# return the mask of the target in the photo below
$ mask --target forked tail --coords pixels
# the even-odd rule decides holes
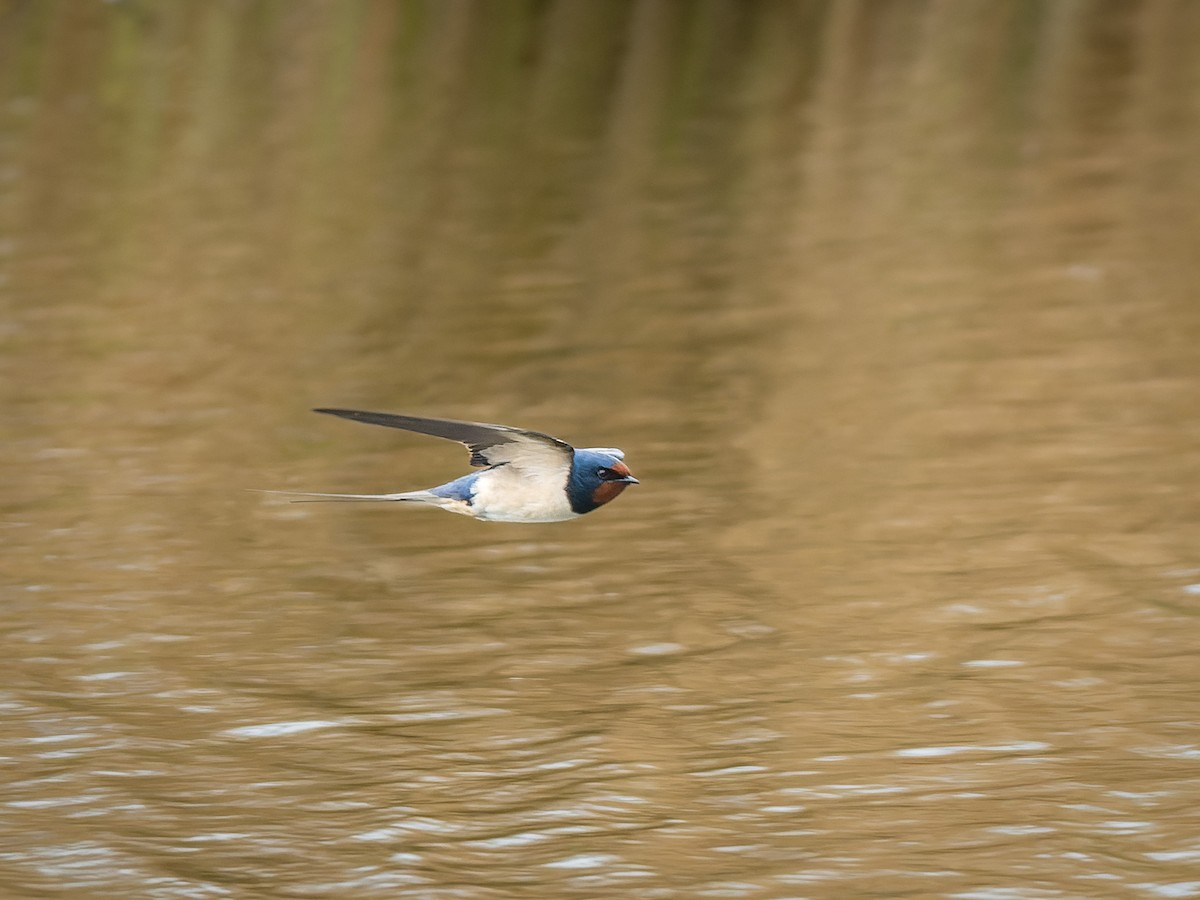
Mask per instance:
[[[258,493],[274,494],[306,499],[293,499],[289,502],[341,502],[382,501],[401,502],[405,501],[416,502],[437,502],[439,498],[425,491],[420,491],[392,494],[349,494],[250,489]]]

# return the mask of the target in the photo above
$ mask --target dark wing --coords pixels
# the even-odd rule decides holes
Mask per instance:
[[[333,415],[356,421],[396,428],[456,441],[467,446],[471,453],[470,465],[480,467],[507,464],[539,474],[557,473],[569,470],[574,453],[572,446],[547,434],[500,425],[343,409],[319,408],[314,412]]]

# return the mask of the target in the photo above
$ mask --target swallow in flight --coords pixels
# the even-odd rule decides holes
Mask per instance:
[[[342,409],[318,408],[315,412],[334,415],[355,421],[391,427],[456,441],[470,449],[470,465],[484,469],[429,489],[387,494],[332,494],[272,491],[328,501],[388,501],[424,504],[487,521],[534,523],[570,520],[594,510],[616,498],[630,484],[639,484],[623,461],[624,452],[614,448],[577,449],[547,434],[499,425]]]

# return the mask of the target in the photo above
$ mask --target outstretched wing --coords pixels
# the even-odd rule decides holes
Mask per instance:
[[[570,468],[574,453],[572,446],[547,434],[500,425],[343,409],[319,408],[314,412],[334,415],[355,421],[396,428],[456,441],[467,446],[471,453],[470,465],[480,467],[507,464],[534,474],[565,474]]]

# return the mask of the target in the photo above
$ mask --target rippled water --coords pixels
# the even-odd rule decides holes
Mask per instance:
[[[1164,3],[780,3],[300,4],[0,4],[0,335],[4,428],[0,895],[18,897],[947,897],[976,899],[1200,896],[1200,514],[1200,304],[1200,152],[1199,6]],[[244,489],[392,491],[434,484],[467,471],[461,447],[308,413],[326,404],[495,421],[544,430],[581,445],[620,445],[642,484],[578,523],[513,527],[389,505],[294,505]]]

